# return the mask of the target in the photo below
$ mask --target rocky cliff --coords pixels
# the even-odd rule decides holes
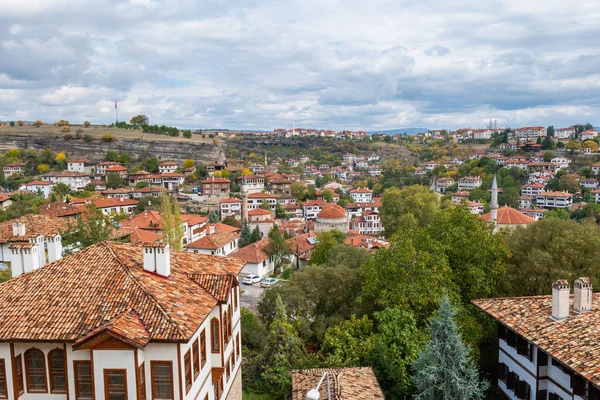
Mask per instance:
[[[84,157],[94,160],[102,160],[108,148],[126,152],[135,156],[145,155],[157,157],[161,160],[170,160],[180,162],[185,159],[190,159],[203,163],[218,161],[222,162],[225,156],[221,147],[211,141],[191,141],[186,139],[174,140],[166,140],[147,138],[117,138],[116,142],[106,143],[96,137],[91,141],[73,138],[67,139],[64,135],[46,134],[31,134],[1,133],[0,138],[0,151],[4,152],[12,148],[29,149],[39,149],[50,148],[57,152],[65,152],[69,158]]]

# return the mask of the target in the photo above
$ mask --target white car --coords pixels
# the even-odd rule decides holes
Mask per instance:
[[[278,281],[278,279],[274,278],[265,278],[260,282],[260,286],[263,287],[273,287],[277,285]]]
[[[243,280],[243,283],[246,284],[250,285],[261,282],[261,280],[260,276],[256,275],[246,275]]]

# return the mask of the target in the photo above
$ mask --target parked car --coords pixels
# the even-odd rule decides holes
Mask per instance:
[[[242,282],[245,284],[251,285],[257,283],[261,282],[261,280],[260,276],[251,274],[245,276]]]
[[[265,278],[260,282],[260,286],[263,287],[271,287],[275,286],[278,282],[278,279],[274,278]]]

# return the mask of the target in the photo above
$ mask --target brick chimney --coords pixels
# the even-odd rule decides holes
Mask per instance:
[[[12,278],[30,272],[39,268],[40,267],[38,254],[39,250],[39,246],[35,243],[14,243],[8,246],[11,252],[11,262]]]
[[[567,319],[569,315],[570,285],[566,280],[558,280],[552,284],[552,318],[556,321]]]
[[[581,277],[575,280],[574,287],[574,313],[581,313],[591,311],[592,307],[592,285],[591,280],[587,277]]]
[[[168,243],[160,242],[158,243],[147,243],[143,245],[144,252],[143,265],[144,270],[150,272],[166,277],[170,277],[170,248]]]

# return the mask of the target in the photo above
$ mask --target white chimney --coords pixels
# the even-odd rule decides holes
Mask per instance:
[[[143,263],[144,263],[143,267],[145,271],[152,272],[165,277],[170,277],[170,248],[168,243],[159,242],[161,243],[147,243],[143,245],[144,253]]]
[[[43,235],[40,235],[36,237],[34,236],[29,238],[30,243],[32,243],[37,244],[38,248],[38,252],[39,266],[42,266],[46,264],[45,249],[44,243],[44,239]]]
[[[26,228],[24,223],[18,220],[17,225],[18,236],[25,236],[26,234]]]
[[[592,307],[592,284],[590,279],[586,277],[581,277],[575,280],[574,287],[574,313],[581,313],[591,311]]]
[[[9,246],[11,253],[11,263],[12,277],[14,277],[30,272],[39,268],[40,267],[38,254],[39,248],[36,243],[14,243]]]
[[[569,311],[570,289],[569,283],[565,280],[558,280],[552,284],[552,319],[558,321],[566,319],[569,317]]]
[[[12,222],[12,228],[13,236],[19,236],[18,225],[17,227],[17,222]]]
[[[62,253],[63,249],[62,244],[62,239],[60,234],[50,235],[47,239],[48,259],[49,262],[53,262],[58,260],[62,258]]]

